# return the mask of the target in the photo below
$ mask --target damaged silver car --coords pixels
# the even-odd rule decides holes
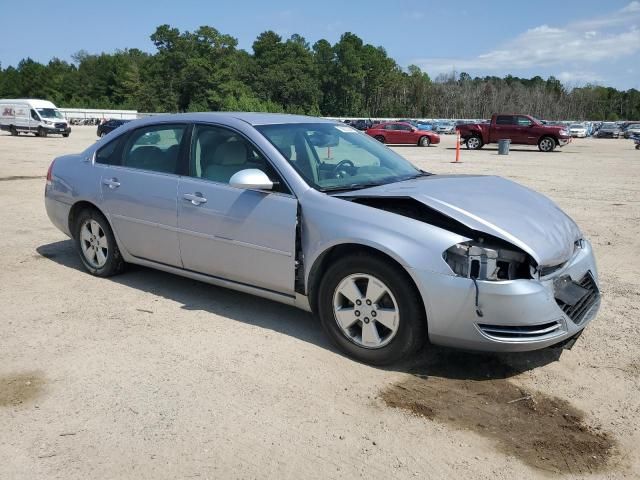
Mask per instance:
[[[416,168],[389,148],[349,126],[313,117],[246,113],[206,113],[159,116],[132,122],[112,132],[80,154],[55,158],[47,175],[45,202],[50,221],[74,240],[82,263],[91,274],[105,277],[121,272],[126,263],[139,264],[272,299],[314,312],[331,339],[348,355],[371,364],[389,364],[411,355],[426,342],[468,349],[492,351],[525,351],[556,345],[571,345],[595,315],[601,301],[592,247],[575,223],[548,198],[508,180],[493,176],[461,175],[433,175]]]

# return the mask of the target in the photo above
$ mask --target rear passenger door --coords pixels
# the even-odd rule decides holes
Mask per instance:
[[[177,200],[178,176],[181,172],[180,156],[187,129],[186,124],[162,124],[137,129],[111,142],[96,153],[96,166],[102,168],[101,181],[102,205],[123,247],[133,256],[173,266],[181,267],[177,229]]]
[[[516,143],[514,136],[516,136],[514,130],[514,115],[498,115],[496,118],[495,124],[492,129],[492,135],[490,135],[490,142],[496,142],[501,139],[512,139]]]

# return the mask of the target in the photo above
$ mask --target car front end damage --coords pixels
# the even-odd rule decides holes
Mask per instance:
[[[439,264],[419,265],[420,260],[408,261],[410,273],[422,297],[426,312],[429,340],[435,344],[473,350],[496,351],[530,351],[554,345],[572,346],[573,341],[596,315],[600,304],[599,281],[592,247],[572,220],[548,198],[513,182],[497,177],[455,175],[447,176],[434,175],[417,180],[346,194],[354,202],[401,215],[442,229],[460,236],[464,240],[443,249]]]
[[[469,267],[463,270],[450,254],[445,260],[459,270],[453,275],[434,274],[430,271],[413,270],[413,274],[419,283],[419,288],[426,299],[430,341],[435,344],[475,350],[498,351],[528,351],[559,344],[578,336],[597,313],[600,303],[599,285],[595,261],[590,243],[584,239],[576,243],[574,255],[568,261],[558,265],[542,267],[529,265],[529,278],[525,278],[523,265],[516,251],[502,257],[492,258],[494,249],[466,257]]]

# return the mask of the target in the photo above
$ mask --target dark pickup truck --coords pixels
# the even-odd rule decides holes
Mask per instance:
[[[460,125],[457,128],[468,149],[480,149],[484,144],[495,143],[502,139],[510,139],[512,144],[537,145],[541,152],[551,152],[558,146],[564,146],[572,140],[570,134],[566,127],[545,125],[535,118],[528,115],[514,114],[493,114],[490,123],[480,123]]]

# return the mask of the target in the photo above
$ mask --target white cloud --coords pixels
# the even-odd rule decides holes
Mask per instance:
[[[430,72],[467,71],[498,71],[502,72],[562,66],[565,81],[597,81],[598,75],[588,72],[589,66],[604,61],[614,60],[630,56],[640,52],[640,30],[637,26],[640,22],[640,1],[633,1],[623,8],[608,15],[602,15],[596,18],[572,22],[560,27],[546,25],[541,25],[526,31],[495,49],[472,58],[429,58],[417,59],[412,62]]]

